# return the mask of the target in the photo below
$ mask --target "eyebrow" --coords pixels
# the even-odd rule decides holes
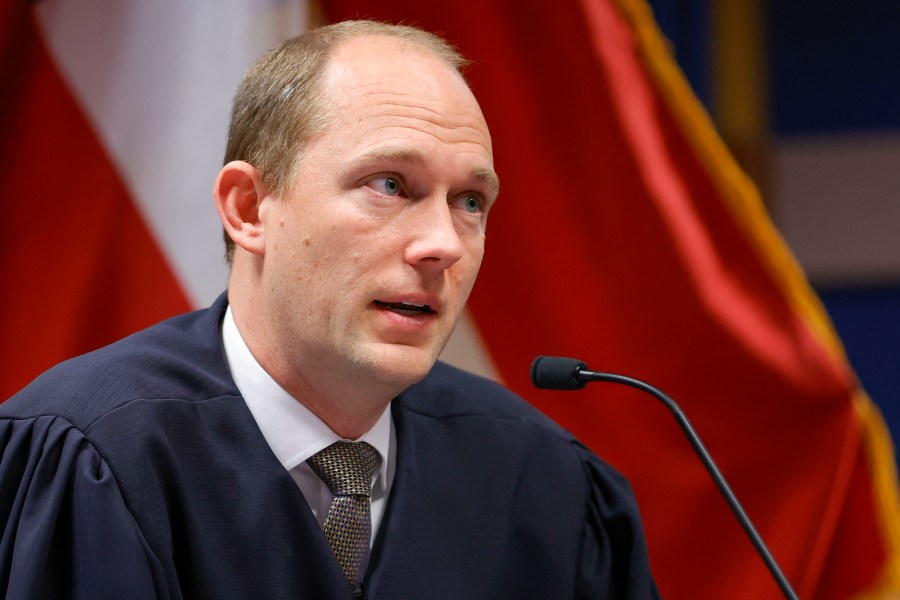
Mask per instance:
[[[485,183],[490,189],[493,195],[495,196],[499,195],[500,186],[499,177],[493,169],[482,167],[476,167],[472,173],[473,177]]]
[[[405,162],[421,165],[426,163],[426,157],[421,151],[411,148],[386,148],[372,151],[361,156],[357,162],[362,163],[373,161],[383,160]],[[494,196],[498,195],[500,187],[499,178],[493,168],[477,166],[472,169],[470,176],[486,185]]]

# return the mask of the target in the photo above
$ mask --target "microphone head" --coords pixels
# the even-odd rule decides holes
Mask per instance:
[[[578,378],[579,371],[587,369],[587,365],[581,361],[572,358],[540,356],[533,361],[531,368],[531,378],[534,385],[541,389],[572,390],[584,388],[586,382]]]

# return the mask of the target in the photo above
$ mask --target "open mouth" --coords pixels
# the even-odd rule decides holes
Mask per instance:
[[[435,314],[435,311],[428,305],[420,305],[412,303],[402,302],[386,302],[375,300],[374,304],[379,307],[388,310],[407,316],[414,316]]]

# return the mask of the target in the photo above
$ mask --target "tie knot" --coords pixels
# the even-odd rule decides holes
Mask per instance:
[[[334,496],[361,495],[370,496],[372,478],[378,459],[378,453],[372,446],[364,442],[345,442],[341,441],[333,444],[309,458],[307,462],[314,472],[328,487]]]

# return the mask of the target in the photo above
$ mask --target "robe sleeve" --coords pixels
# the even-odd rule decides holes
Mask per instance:
[[[576,593],[578,599],[604,598],[610,600],[648,600],[660,598],[651,574],[647,549],[637,504],[629,484],[625,478],[594,455],[584,449],[583,462],[590,481],[590,498],[582,537],[579,570]]]
[[[116,598],[142,599],[169,598],[161,568],[129,510],[108,464],[82,432],[63,419],[51,415],[36,418],[0,419],[0,596],[8,600]]]

